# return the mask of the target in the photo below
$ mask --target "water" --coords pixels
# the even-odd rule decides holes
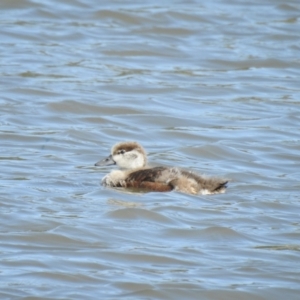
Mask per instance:
[[[1,194],[0,299],[256,299],[298,299],[300,287],[299,244],[300,237],[299,168],[300,132],[299,43],[300,29],[298,1],[188,1],[150,1],[134,2],[110,1],[105,4],[100,1],[23,1],[16,0],[1,2],[0,121]],[[111,168],[95,168],[94,163],[108,154],[112,145],[123,140],[137,140],[147,149],[150,163],[181,166],[204,174],[224,176],[231,179],[227,194],[211,196],[193,196],[176,193],[133,193],[101,187],[100,180]]]

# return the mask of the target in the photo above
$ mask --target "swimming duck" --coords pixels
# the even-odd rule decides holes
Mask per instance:
[[[121,142],[113,146],[111,150],[111,154],[106,158],[96,163],[95,166],[117,165],[122,170],[114,170],[112,171],[102,179],[102,184],[105,186],[143,189],[153,191],[164,192],[173,190],[189,194],[203,194],[201,195],[224,193],[226,189],[227,180],[217,178],[201,176],[190,171],[188,171],[175,167],[165,167],[161,166],[155,167],[147,167],[147,156],[143,147],[136,142],[126,141],[128,142]]]

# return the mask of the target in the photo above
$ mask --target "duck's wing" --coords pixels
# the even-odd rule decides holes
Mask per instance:
[[[126,181],[135,181],[144,182],[142,181],[157,182],[161,180],[159,180],[162,176],[163,172],[164,172],[169,168],[163,167],[153,167],[155,168],[142,169],[135,171],[132,172],[128,174]]]
[[[129,187],[146,189],[154,191],[158,191],[162,192],[167,191],[171,191],[174,187],[171,185],[166,181],[161,181],[160,178],[162,178],[163,172],[164,172],[168,169],[165,167],[153,167],[155,168],[143,169],[139,170],[129,173],[125,181],[126,181],[126,186]]]

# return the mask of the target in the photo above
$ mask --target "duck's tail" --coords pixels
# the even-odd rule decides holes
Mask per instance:
[[[202,195],[214,194],[225,193],[227,187],[228,181],[228,180],[220,178],[201,176],[192,172],[182,171],[182,173],[186,179],[186,183],[188,183],[191,187],[192,193],[195,194],[204,194]]]
[[[211,193],[214,194],[220,193],[224,193],[226,190],[228,182],[228,180],[224,180],[220,179],[222,180],[215,178],[211,179],[215,181],[215,182],[213,186],[214,189],[211,189]]]

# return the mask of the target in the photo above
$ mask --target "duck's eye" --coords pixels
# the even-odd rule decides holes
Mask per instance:
[[[125,152],[125,150],[121,150],[120,149],[119,154],[124,154]]]

